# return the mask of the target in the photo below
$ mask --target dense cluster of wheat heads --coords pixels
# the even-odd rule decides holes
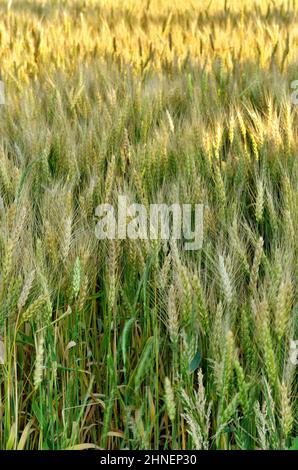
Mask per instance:
[[[0,109],[0,330],[6,358],[0,370],[0,449],[58,449],[95,447],[113,449],[279,449],[294,446],[297,432],[297,375],[292,345],[298,338],[297,299],[297,108],[291,102],[291,82],[297,78],[298,12],[294,1],[155,1],[0,1],[0,64],[6,102]],[[95,235],[95,208],[100,203],[115,202],[119,193],[145,205],[156,202],[204,203],[204,238],[202,250],[187,252],[175,241],[125,240],[99,241]]]

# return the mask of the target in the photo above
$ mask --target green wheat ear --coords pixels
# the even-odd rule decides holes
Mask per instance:
[[[77,257],[74,264],[72,282],[72,293],[74,297],[78,297],[77,296],[80,290],[81,282],[81,264],[80,259],[81,258]]]

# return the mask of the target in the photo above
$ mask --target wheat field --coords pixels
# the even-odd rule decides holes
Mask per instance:
[[[298,106],[293,105],[291,83],[298,79],[298,6],[295,1],[100,0],[0,1],[0,71],[5,91],[5,104],[0,106],[0,309],[0,449],[204,449],[297,449],[297,349],[298,341],[297,274],[297,202]],[[115,203],[119,194],[127,193],[132,201],[147,206],[158,201],[204,204],[204,232],[202,249],[186,252],[177,240],[99,240],[95,235],[95,209],[101,203]]]

